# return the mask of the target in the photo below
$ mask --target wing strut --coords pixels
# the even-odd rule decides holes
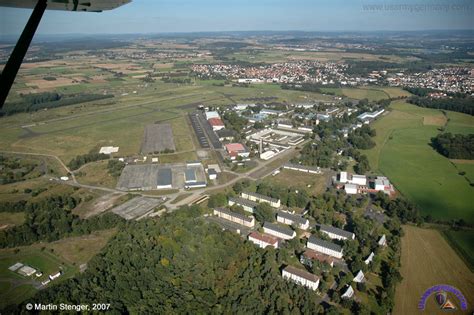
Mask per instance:
[[[23,60],[26,54],[30,44],[40,22],[47,5],[47,0],[38,0],[38,1],[22,33],[2,72],[0,76],[0,109],[2,108]]]

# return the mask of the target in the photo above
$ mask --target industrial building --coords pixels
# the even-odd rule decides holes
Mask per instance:
[[[157,175],[157,189],[172,189],[172,172],[170,168],[162,168],[164,169],[159,169]]]
[[[185,183],[187,184],[192,183],[196,183],[197,181],[196,173],[195,169],[191,168],[187,168],[185,171],[184,175],[185,177]]]
[[[229,155],[231,160],[233,160],[237,158],[239,156],[242,158],[248,158],[250,154],[250,153],[245,147],[245,146],[239,143],[231,143],[225,145],[226,150]]]

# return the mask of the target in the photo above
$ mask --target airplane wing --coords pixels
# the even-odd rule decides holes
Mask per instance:
[[[107,10],[111,10],[128,3],[132,0],[47,0],[47,10],[81,11],[79,12],[99,12]],[[0,6],[20,8],[29,8],[33,9],[39,1],[37,0],[0,0]]]
[[[33,10],[29,19],[17,43],[0,75],[0,109],[2,108],[8,95],[12,85],[38,26],[46,9],[55,10],[89,12],[101,12],[105,10],[111,10],[128,3],[133,0],[0,0],[0,6],[19,8],[29,8]]]

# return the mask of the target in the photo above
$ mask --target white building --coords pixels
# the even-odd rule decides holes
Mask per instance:
[[[227,209],[223,208],[215,208],[213,212],[214,214],[215,215],[219,217],[230,221],[239,224],[249,227],[254,227],[255,225],[255,221],[254,217],[251,217],[243,215],[239,213],[233,212]]]
[[[257,245],[261,248],[265,248],[268,246],[275,247],[273,248],[278,248],[279,243],[277,238],[273,236],[257,232],[253,232],[248,236],[248,240]]]
[[[49,278],[51,281],[56,279],[57,278],[61,275],[61,273],[59,270],[57,273],[49,275]]]
[[[281,239],[283,239],[287,240],[292,239],[296,236],[296,232],[290,228],[271,223],[267,222],[265,222],[263,226],[264,232],[264,233],[272,235]]]
[[[99,153],[102,154],[106,154],[117,153],[119,151],[119,147],[107,146],[103,147],[101,147]]]
[[[358,192],[358,186],[355,184],[346,184],[344,185],[344,189],[346,193],[347,194],[357,194]]]
[[[309,220],[300,216],[296,215],[283,211],[279,211],[277,214],[277,221],[284,224],[289,225],[295,225],[299,228],[305,230],[309,228]]]
[[[246,211],[252,213],[254,213],[255,209],[256,208],[258,204],[255,202],[241,198],[239,198],[229,197],[228,204],[230,206],[236,205],[240,206]]]
[[[319,283],[319,277],[304,270],[290,266],[288,266],[283,269],[282,273],[282,277],[285,279],[290,280],[298,284],[306,287],[312,290],[317,290]]]
[[[340,259],[343,255],[343,251],[342,247],[336,244],[311,236],[308,241],[307,243],[307,247],[321,253]]]
[[[341,298],[345,299],[349,299],[353,297],[354,293],[354,291],[352,287],[352,286],[349,285],[347,289],[343,295],[341,295]]]
[[[384,233],[379,240],[378,243],[379,246],[385,246],[387,245],[386,236]]]
[[[208,111],[205,113],[206,119],[207,120],[208,120],[212,118],[220,118],[220,116],[218,112],[216,111]]]
[[[353,281],[357,283],[361,283],[364,282],[365,278],[365,276],[361,269],[354,278]]]
[[[321,224],[320,227],[320,231],[325,234],[329,236],[331,239],[346,240],[351,239],[349,240],[354,240],[355,238],[355,234],[332,226]]]
[[[287,169],[301,172],[315,174],[321,174],[321,170],[320,167],[315,167],[299,165],[297,164],[287,163],[283,165],[284,170],[285,169]]]
[[[375,255],[374,252],[371,252],[371,253],[364,262],[367,266],[368,265],[372,262]]]
[[[367,179],[365,175],[349,174],[346,172],[340,172],[339,181],[340,183],[347,184],[353,184],[365,186],[367,185]]]
[[[242,192],[241,195],[242,198],[256,202],[266,202],[270,204],[270,206],[275,207],[273,208],[278,208],[282,205],[280,199],[277,199],[262,195],[257,193],[247,192]]]

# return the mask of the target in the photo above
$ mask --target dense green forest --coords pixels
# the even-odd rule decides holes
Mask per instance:
[[[360,128],[356,129],[354,132],[349,135],[348,140],[356,149],[360,149],[365,150],[373,148],[375,146],[375,142],[370,138],[373,137],[377,134],[376,133],[375,129],[371,129],[369,126],[365,125]]]
[[[130,223],[111,241],[103,251],[90,262],[85,273],[58,285],[41,291],[34,297],[34,301],[47,301],[51,303],[63,303],[80,304],[86,301],[93,301],[110,303],[113,314],[143,314],[147,313],[160,314],[317,314],[323,312],[323,307],[318,305],[319,299],[315,292],[284,280],[281,276],[280,268],[283,263],[281,255],[273,249],[261,250],[237,236],[199,218],[201,211],[196,206],[179,210],[163,217],[159,221],[149,220]],[[24,304],[5,309],[6,314],[24,310]],[[332,308],[331,314],[338,313]]]
[[[431,139],[431,143],[434,148],[441,154],[451,159],[474,159],[474,134],[467,135],[446,133],[441,133]]]
[[[426,97],[410,97],[408,100],[409,103],[422,107],[431,108],[441,109],[465,113],[470,115],[474,115],[474,98],[470,96],[460,97],[452,97],[439,99],[435,99]]]
[[[80,202],[80,200],[71,196],[62,195],[48,197],[36,202],[28,202],[24,201],[0,203],[0,212],[26,212],[26,218],[25,223],[7,230],[0,231],[0,248],[28,245],[38,241],[54,241],[69,236],[88,234],[93,231],[114,227],[122,223],[123,219],[112,213],[109,213],[86,220],[81,219],[76,215],[72,214],[71,210],[75,208]]]
[[[6,103],[0,112],[0,116],[5,115],[10,115],[23,112],[33,112],[42,109],[46,109],[59,107],[77,104],[87,102],[110,98],[114,97],[113,95],[93,94],[88,94],[84,93],[65,95],[52,92],[46,92],[42,93],[30,94],[22,95],[22,101]]]

